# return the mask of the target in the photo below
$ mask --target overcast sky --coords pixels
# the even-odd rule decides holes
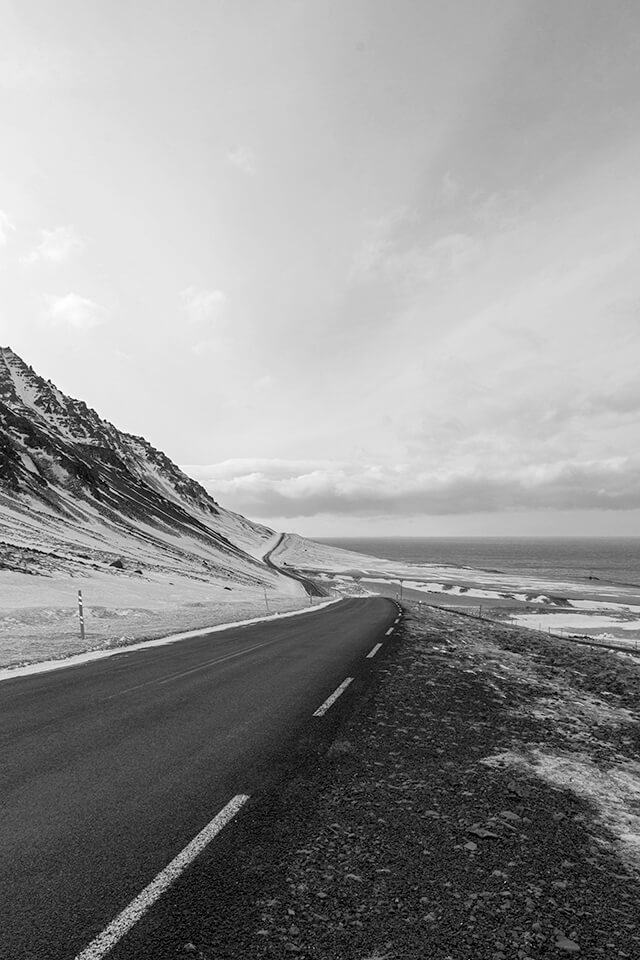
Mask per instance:
[[[145,436],[206,485],[223,505],[304,534],[640,534],[640,5],[634,0],[172,0],[0,1],[0,339],[71,396],[82,398],[120,428]]]

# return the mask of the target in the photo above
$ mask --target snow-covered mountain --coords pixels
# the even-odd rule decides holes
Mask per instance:
[[[105,569],[121,559],[125,570],[162,571],[204,579],[227,579],[245,584],[274,584],[280,575],[260,561],[263,555],[278,539],[274,531],[221,508],[201,485],[184,474],[169,458],[142,438],[121,432],[85,404],[64,395],[55,385],[41,377],[8,347],[0,348],[0,567],[16,571],[45,573],[50,570]]]

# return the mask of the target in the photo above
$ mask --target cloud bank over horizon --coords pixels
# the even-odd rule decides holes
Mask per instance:
[[[623,511],[640,509],[640,455],[600,461],[558,461],[489,474],[476,471],[417,473],[405,466],[386,469],[373,465],[327,461],[235,460],[207,466],[186,465],[181,469],[205,486],[223,505],[249,516],[303,518],[325,515],[349,517],[401,517],[489,513],[519,510],[601,510]]]

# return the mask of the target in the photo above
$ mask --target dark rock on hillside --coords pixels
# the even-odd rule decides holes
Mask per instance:
[[[203,562],[208,563],[208,577],[228,575],[243,582],[263,582],[278,577],[244,549],[268,541],[274,531],[222,509],[205,488],[182,472],[168,457],[141,437],[121,432],[84,403],[66,396],[52,382],[41,377],[8,347],[0,348],[0,534],[19,546],[39,549],[44,546],[87,556],[87,547],[104,551],[103,562],[111,562],[114,556],[133,560],[132,566],[149,562],[151,555],[175,568],[186,562],[201,569]]]

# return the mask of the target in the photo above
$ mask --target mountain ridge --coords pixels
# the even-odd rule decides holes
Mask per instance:
[[[9,347],[0,348],[0,564],[8,548],[67,553],[70,561],[83,562],[85,552],[101,566],[123,556],[134,564],[187,571],[199,578],[213,574],[246,582],[266,583],[281,575],[260,562],[276,534],[271,529],[222,508],[206,490],[145,439],[119,430],[80,400],[74,400],[38,374]]]

